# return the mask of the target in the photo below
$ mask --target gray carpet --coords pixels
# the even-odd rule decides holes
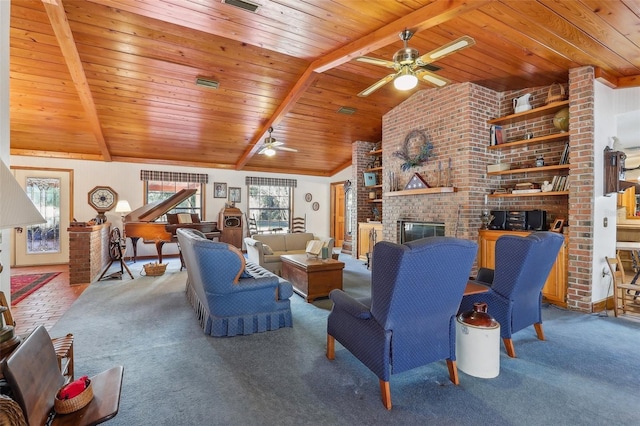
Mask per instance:
[[[460,386],[450,384],[446,363],[442,361],[394,376],[391,380],[393,410],[388,411],[381,405],[378,378],[337,343],[335,362],[325,359],[326,319],[331,302],[325,299],[307,305],[297,294],[292,297],[294,327],[270,332],[231,338],[212,338],[204,335],[184,294],[185,272],[179,272],[178,259],[171,259],[167,273],[160,277],[141,277],[139,271],[143,262],[130,265],[136,278],[96,282],[90,285],[51,331],[53,336],[71,332],[75,335],[75,375],[93,374],[118,364],[125,365],[124,381],[120,412],[109,424],[114,425],[364,425],[403,424],[466,425],[537,425],[558,424],[575,425],[638,424],[640,324],[629,320],[582,314],[545,306],[543,313],[547,342],[538,341],[532,326],[513,335],[518,359],[509,359],[501,346],[501,371],[496,379],[479,379],[460,372]],[[367,295],[370,276],[361,262],[341,254],[341,260],[346,261],[344,290],[358,296]]]

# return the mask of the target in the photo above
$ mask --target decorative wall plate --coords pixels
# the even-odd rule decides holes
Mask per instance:
[[[310,193],[306,193],[305,196],[305,201],[310,202],[312,201],[312,194]]]
[[[318,211],[320,206],[318,202],[314,202],[312,205],[312,209],[315,211]]]

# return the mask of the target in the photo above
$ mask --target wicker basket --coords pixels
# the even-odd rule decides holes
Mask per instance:
[[[74,412],[79,410],[86,406],[93,398],[93,393],[91,381],[87,387],[87,388],[74,398],[62,400],[58,398],[57,392],[54,401],[54,408],[57,413],[62,414],[66,414]]]
[[[145,274],[143,275],[152,276],[160,276],[164,274],[168,265],[168,264],[153,263],[149,263],[144,265],[144,270]]]
[[[567,99],[567,96],[565,92],[564,86],[558,83],[554,83],[549,87],[548,94],[546,100],[546,104],[549,104],[555,102],[563,101]]]

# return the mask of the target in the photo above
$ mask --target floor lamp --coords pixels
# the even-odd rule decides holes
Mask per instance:
[[[46,221],[24,191],[4,162],[0,161],[0,230],[15,228],[45,223]],[[6,300],[3,292],[0,290],[0,298],[3,302],[0,306],[0,352],[10,351],[20,343],[21,339],[14,335],[14,324],[5,324],[5,318],[12,318],[8,309],[9,304]],[[0,274],[4,268],[0,261]]]

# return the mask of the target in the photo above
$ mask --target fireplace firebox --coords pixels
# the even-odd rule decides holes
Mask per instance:
[[[438,222],[429,222],[410,220],[398,220],[399,228],[400,244],[423,238],[435,236],[445,236],[445,224]]]

